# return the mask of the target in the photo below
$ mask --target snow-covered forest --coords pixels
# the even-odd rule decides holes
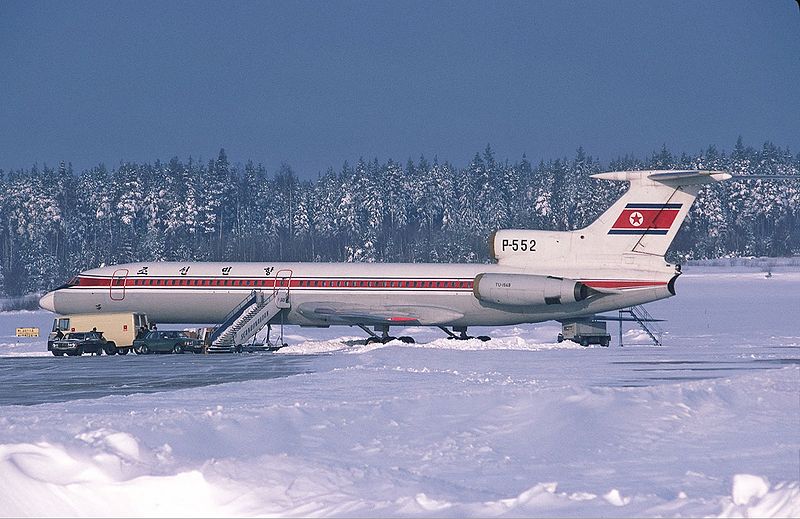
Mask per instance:
[[[4,293],[11,296],[41,291],[57,286],[76,272],[101,265],[146,260],[484,262],[488,260],[487,236],[499,228],[575,229],[589,223],[617,198],[625,185],[591,179],[588,175],[605,170],[689,168],[724,169],[736,175],[800,174],[800,156],[766,142],[760,149],[745,146],[740,138],[730,153],[711,147],[696,155],[676,155],[665,148],[647,158],[624,157],[603,165],[580,148],[573,157],[530,163],[524,155],[517,163],[499,160],[488,146],[462,169],[437,159],[402,162],[359,161],[329,170],[314,181],[301,180],[287,164],[274,173],[249,161],[246,165],[230,164],[224,150],[208,162],[181,159],[143,164],[123,163],[111,171],[102,165],[79,173],[63,163],[57,170],[46,166],[0,173],[0,279]],[[800,254],[800,182],[793,180],[727,182],[702,192],[668,255],[675,260],[755,255],[780,256]]]

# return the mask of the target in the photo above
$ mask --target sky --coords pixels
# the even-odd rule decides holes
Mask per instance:
[[[499,158],[517,161],[525,154],[534,161],[573,155],[579,146],[604,162],[628,153],[644,157],[665,145],[674,152],[694,153],[711,145],[731,150],[738,136],[757,148],[765,141],[800,152],[800,10],[793,0],[690,2],[625,1],[569,2],[401,1],[191,2],[35,2],[0,1],[0,168],[7,170],[68,161],[78,171],[102,163],[114,168],[122,161],[150,162],[175,157],[208,160],[223,146],[232,162],[260,161],[272,172],[285,162],[306,179],[360,157],[402,161],[422,155],[462,166],[490,142]]]

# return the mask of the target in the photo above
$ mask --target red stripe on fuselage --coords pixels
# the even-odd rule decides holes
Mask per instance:
[[[452,279],[443,280],[439,279],[392,279],[292,278],[287,286],[286,279],[267,278],[263,279],[243,278],[238,279],[175,277],[166,278],[146,277],[129,277],[127,278],[114,278],[114,288],[173,288],[204,289],[229,288],[258,289],[262,288],[273,289],[287,288],[309,290],[324,289],[387,290],[417,290],[421,289],[449,291],[472,291],[474,280]],[[646,280],[578,280],[592,288],[626,289],[663,286],[667,282]],[[86,277],[80,276],[76,288],[111,287],[111,277]]]
[[[277,279],[273,278],[257,279],[237,278],[239,279],[174,277],[166,278],[146,277],[129,277],[127,278],[114,278],[114,287],[134,288],[138,287],[155,288],[175,287],[198,288],[284,288],[312,289],[316,288],[357,289],[447,289],[472,290],[473,280],[453,279],[400,279],[383,278],[377,279],[307,278]],[[96,277],[79,277],[77,287],[110,287],[112,278]]]
[[[591,288],[624,289],[654,287],[667,285],[667,282],[656,281],[620,280],[585,280],[581,282]]]

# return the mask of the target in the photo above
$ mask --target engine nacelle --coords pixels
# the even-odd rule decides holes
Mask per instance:
[[[574,280],[551,276],[519,274],[506,274],[482,273],[475,277],[473,288],[474,296],[480,300],[501,305],[518,306],[537,306],[574,303],[582,301],[588,298],[591,290],[587,285]]]

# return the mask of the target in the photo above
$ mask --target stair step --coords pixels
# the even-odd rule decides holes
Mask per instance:
[[[218,334],[209,349],[228,350],[237,343],[244,343],[264,327],[284,309],[291,307],[286,294],[273,294],[266,296],[261,292],[254,297],[254,302],[240,312],[235,320]]]

